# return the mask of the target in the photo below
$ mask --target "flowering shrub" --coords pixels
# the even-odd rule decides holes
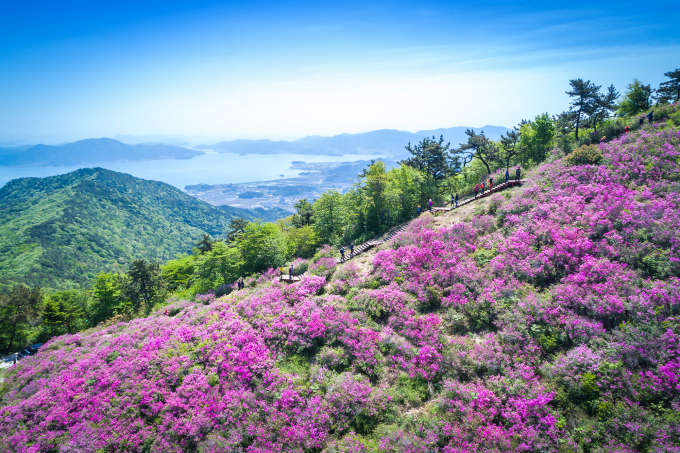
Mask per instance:
[[[566,162],[570,165],[585,165],[598,164],[602,159],[602,153],[598,145],[584,145],[574,150],[566,159]]]
[[[561,451],[584,452],[680,451],[680,146],[680,131],[652,125],[598,146],[602,161],[573,166],[565,157],[543,165],[528,175],[524,187],[492,197],[488,208],[468,221],[435,230],[433,217],[425,213],[374,254],[370,269],[361,269],[355,260],[338,265],[333,248],[323,248],[309,264],[309,271],[300,282],[286,285],[271,271],[246,280],[247,291],[234,291],[220,298],[210,294],[168,306],[169,312],[52,339],[39,353],[11,368],[0,390],[0,451],[267,452],[404,452]]]
[[[328,257],[330,258],[320,258],[309,266],[309,273],[316,276],[322,276],[326,278],[330,277],[334,272],[337,265],[337,259]]]

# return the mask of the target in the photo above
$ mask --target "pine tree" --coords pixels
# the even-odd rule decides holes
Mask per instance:
[[[195,245],[199,250],[201,254],[204,254],[212,250],[212,247],[215,241],[213,240],[209,234],[204,233],[202,238],[197,242],[196,241]]]
[[[465,131],[468,138],[467,143],[461,145],[456,151],[457,155],[467,154],[471,159],[474,158],[478,159],[486,168],[488,174],[492,173],[491,166],[500,162],[499,150],[493,141],[485,137],[483,130],[478,135],[471,128]]]
[[[514,130],[507,132],[505,136],[501,135],[500,141],[501,153],[501,157],[505,160],[506,168],[506,175],[509,171],[510,163],[513,158],[517,155],[517,147],[519,140],[519,136],[518,129],[514,127]]]
[[[232,243],[237,240],[239,235],[243,233],[245,229],[249,222],[243,218],[237,218],[230,221],[229,227],[229,231],[227,235],[227,242]]]
[[[676,102],[680,101],[680,68],[663,74],[667,77],[671,79],[661,83],[659,89],[657,90],[658,98],[658,102],[663,103]]]
[[[95,326],[99,323],[111,318],[119,308],[122,301],[122,292],[123,280],[119,274],[103,273],[97,275],[96,280],[91,291],[94,300],[88,310],[89,325]]]
[[[142,259],[132,261],[128,273],[128,279],[125,290],[126,295],[131,304],[132,311],[136,312],[142,308],[150,311],[156,298],[161,292],[163,285],[160,266],[158,262],[148,262]]]
[[[601,87],[595,85],[589,81],[584,81],[581,79],[570,80],[571,90],[566,92],[570,97],[576,98],[571,104],[572,106],[570,110],[576,112],[575,137],[578,142],[578,134],[581,122],[582,122],[587,112],[592,111],[595,99]]]
[[[407,165],[420,171],[437,181],[445,179],[450,174],[450,168],[447,161],[449,152],[450,142],[443,146],[444,140],[443,135],[437,141],[434,136],[430,140],[427,136],[418,144],[414,147],[409,143],[405,148],[414,156],[398,163]]]
[[[615,111],[617,107],[616,102],[620,95],[613,85],[609,86],[605,94],[598,93],[595,97],[591,112],[589,112],[591,117],[594,130],[597,131],[597,126],[598,122],[608,118],[611,112]]]

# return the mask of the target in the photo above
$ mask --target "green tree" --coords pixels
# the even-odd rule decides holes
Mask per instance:
[[[548,152],[552,149],[555,132],[555,126],[550,116],[546,113],[534,117],[535,121],[523,121],[519,130],[519,142],[524,164],[530,163],[537,164],[543,162],[546,158]]]
[[[344,194],[340,198],[340,206],[338,210],[342,215],[342,226],[339,230],[342,235],[342,239],[345,243],[353,239],[358,238],[366,233],[367,199],[362,183],[358,181]],[[315,224],[314,226],[318,237],[318,232]],[[323,240],[320,236],[318,241],[323,242]]]
[[[206,254],[199,271],[202,278],[213,282],[218,281],[222,284],[230,284],[238,279],[243,264],[239,250],[235,247],[231,247],[222,242],[214,244],[212,251]]]
[[[183,290],[189,288],[193,282],[195,271],[196,273],[196,257],[187,255],[180,255],[177,259],[169,261],[162,266],[161,271],[161,276],[168,290],[173,291]]]
[[[609,86],[605,94],[599,93],[596,95],[592,109],[589,113],[591,118],[591,122],[595,131],[597,131],[597,123],[609,118],[610,114],[615,111],[617,107],[616,102],[620,95],[613,85]]]
[[[45,340],[66,333],[72,334],[82,329],[85,325],[85,321],[84,317],[87,306],[87,296],[76,290],[67,290],[50,294],[45,299],[42,321],[44,332],[43,336]]]
[[[286,233],[285,246],[285,256],[291,258],[309,258],[313,256],[319,244],[318,236],[311,225],[306,225],[301,227],[292,229]]]
[[[342,235],[343,229],[343,221],[342,196],[339,192],[331,190],[323,193],[313,204],[314,216],[314,230],[322,242],[332,244],[336,243]]]
[[[243,218],[237,218],[230,221],[229,226],[229,231],[227,237],[227,242],[231,243],[235,242],[239,235],[245,231],[245,229],[249,222]]]
[[[518,152],[517,148],[519,141],[519,134],[516,127],[515,130],[509,131],[504,135],[506,136],[501,135],[500,142],[500,155],[501,159],[505,162],[506,170],[506,174],[509,173],[509,169],[511,161],[516,157]]]
[[[627,86],[627,89],[622,100],[619,105],[617,112],[618,116],[633,116],[650,109],[652,105],[652,95],[654,92],[650,85],[645,85],[636,78],[632,83]]]
[[[283,249],[281,244],[277,227],[271,223],[264,223],[257,221],[249,223],[246,227],[244,232],[239,235],[236,244],[243,263],[243,273],[248,274],[265,270],[269,268],[276,268],[283,264]]]
[[[570,153],[573,147],[571,136],[571,131],[575,128],[576,112],[566,111],[553,116],[553,121],[556,131],[556,146],[561,149],[565,155]]]
[[[659,88],[657,89],[658,101],[661,103],[671,103],[680,101],[680,68],[675,70],[664,73],[664,76],[670,79],[661,83]]]
[[[367,214],[366,221],[368,230],[378,232],[388,223],[389,206],[386,198],[387,182],[387,177],[384,164],[381,160],[372,164],[366,169],[360,177],[362,181],[362,186],[367,204]]]
[[[597,86],[589,81],[584,81],[581,79],[570,80],[571,90],[566,92],[570,97],[576,98],[571,103],[570,111],[575,112],[575,137],[578,142],[578,135],[581,122],[587,118],[587,113],[593,110],[595,99],[600,90],[601,86]]]
[[[398,163],[407,165],[420,171],[437,181],[445,179],[448,175],[450,171],[448,160],[449,154],[450,142],[443,146],[444,140],[443,135],[437,141],[434,136],[430,140],[427,136],[418,144],[414,147],[409,143],[405,148],[414,156]]]
[[[161,276],[161,269],[159,263],[154,261],[147,261],[143,259],[133,260],[130,266],[127,275],[127,279],[124,290],[126,298],[131,303],[131,311],[135,313],[141,310],[148,312],[153,306],[162,297],[164,285]]]
[[[388,173],[388,191],[395,200],[393,210],[396,214],[394,219],[396,223],[402,223],[412,218],[416,214],[417,206],[421,201],[421,188],[426,186],[425,179],[425,175],[410,166],[401,165],[392,169]]]
[[[470,156],[470,160],[474,158],[480,161],[486,169],[489,175],[492,171],[492,167],[499,163],[500,163],[499,150],[495,143],[486,137],[485,136],[482,130],[479,135],[471,129],[465,130],[468,137],[467,143],[463,144],[457,149],[455,153],[457,156],[466,155]]]
[[[215,242],[209,234],[204,233],[202,238],[197,242],[195,244],[196,248],[197,247],[201,254],[211,251],[214,243]]]
[[[93,300],[88,310],[88,324],[94,326],[112,317],[117,312],[122,301],[122,292],[123,280],[119,274],[107,273],[103,273],[98,274],[91,290]]]
[[[296,228],[300,228],[309,225],[313,224],[313,207],[311,203],[306,199],[300,199],[297,203],[293,204],[296,211],[291,221],[292,225]]]
[[[42,291],[39,287],[30,287],[23,285],[13,287],[9,294],[5,295],[0,295],[0,336],[2,340],[2,350],[7,351],[11,351],[14,346],[25,341],[26,336],[29,329],[38,319],[41,313],[44,297]]]

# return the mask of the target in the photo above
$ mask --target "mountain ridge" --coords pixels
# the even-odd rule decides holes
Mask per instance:
[[[202,152],[165,144],[143,144],[129,145],[113,139],[104,137],[81,140],[61,145],[47,145],[39,144],[27,147],[0,148],[0,166],[32,165],[33,166],[90,164],[100,162],[128,160],[184,159],[189,159],[203,154]]]
[[[241,216],[250,221],[271,214],[267,221],[289,214],[280,210],[269,213],[263,210],[258,212],[235,208],[217,208],[197,199],[166,183],[141,179],[125,174],[99,168],[87,168],[61,175],[44,178],[23,178],[12,180],[0,189],[0,286],[21,283],[57,288],[67,288],[85,284],[100,271],[121,272],[131,260],[141,258],[163,261],[174,258],[179,253],[190,253],[194,244],[205,232],[214,236],[227,235],[230,220]]]
[[[210,149],[221,153],[270,154],[278,154],[282,153],[338,155],[345,154],[365,154],[369,152],[378,152],[394,154],[402,154],[407,143],[416,143],[428,136],[438,136],[443,135],[446,142],[451,142],[454,148],[459,144],[466,141],[465,130],[472,129],[479,134],[483,130],[488,137],[495,140],[499,139],[501,135],[511,129],[500,126],[487,125],[479,128],[473,128],[462,126],[418,131],[413,133],[394,129],[383,129],[355,134],[344,133],[328,137],[315,135],[307,136],[291,141],[274,141],[266,139],[253,140],[241,139],[222,141],[212,145],[197,145],[193,149],[205,150]]]

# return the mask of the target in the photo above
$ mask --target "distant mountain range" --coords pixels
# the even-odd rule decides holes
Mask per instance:
[[[240,209],[226,206],[217,208],[195,198],[168,184],[136,178],[130,175],[99,168],[86,168],[62,175],[44,178],[23,178],[12,180],[0,189],[0,287],[21,283],[64,289],[89,283],[99,271],[123,271],[132,260],[140,258],[164,261],[175,258],[178,253],[191,253],[193,245],[206,232],[215,237],[223,237],[228,233],[230,220],[238,217],[271,221],[291,214],[280,209],[264,210]]]
[[[349,154],[374,154],[379,153],[393,155],[399,155],[407,152],[403,149],[408,143],[415,144],[424,138],[434,136],[438,138],[443,135],[446,142],[451,142],[452,148],[457,148],[459,144],[467,141],[466,130],[471,129],[478,133],[484,131],[485,135],[494,140],[498,140],[502,134],[511,129],[500,126],[485,126],[480,128],[457,127],[418,131],[414,133],[403,131],[387,129],[355,134],[342,134],[330,137],[314,136],[309,136],[293,141],[250,140],[240,140],[225,141],[210,145],[198,145],[193,149],[206,150],[212,150],[222,153],[251,154],[281,154],[285,153],[296,154],[336,155]]]
[[[25,165],[37,166],[52,165],[72,165],[89,164],[110,161],[138,160],[177,159],[188,159],[205,153],[195,150],[164,144],[142,144],[130,145],[108,138],[100,138],[98,139],[87,139],[61,145],[44,145],[22,146],[10,148],[0,148],[0,166]]]
[[[211,150],[221,153],[252,154],[307,154],[311,155],[380,154],[391,156],[403,156],[406,152],[403,148],[409,143],[416,144],[425,137],[441,136],[455,148],[467,140],[465,133],[466,127],[454,127],[431,130],[424,130],[413,133],[405,131],[387,129],[355,134],[341,134],[330,137],[308,136],[292,141],[250,140],[243,139],[219,142],[212,145],[198,145],[188,149],[189,142],[176,137],[168,138],[161,136],[115,136],[126,141],[152,139],[141,143],[130,144],[109,138],[87,139],[59,145],[48,145],[40,144],[0,148],[0,166],[50,166],[83,165],[115,161],[131,161],[169,159],[188,159],[204,154],[201,150]],[[496,140],[510,129],[500,126],[485,126],[481,128],[472,128],[478,133],[483,130],[487,137]]]

